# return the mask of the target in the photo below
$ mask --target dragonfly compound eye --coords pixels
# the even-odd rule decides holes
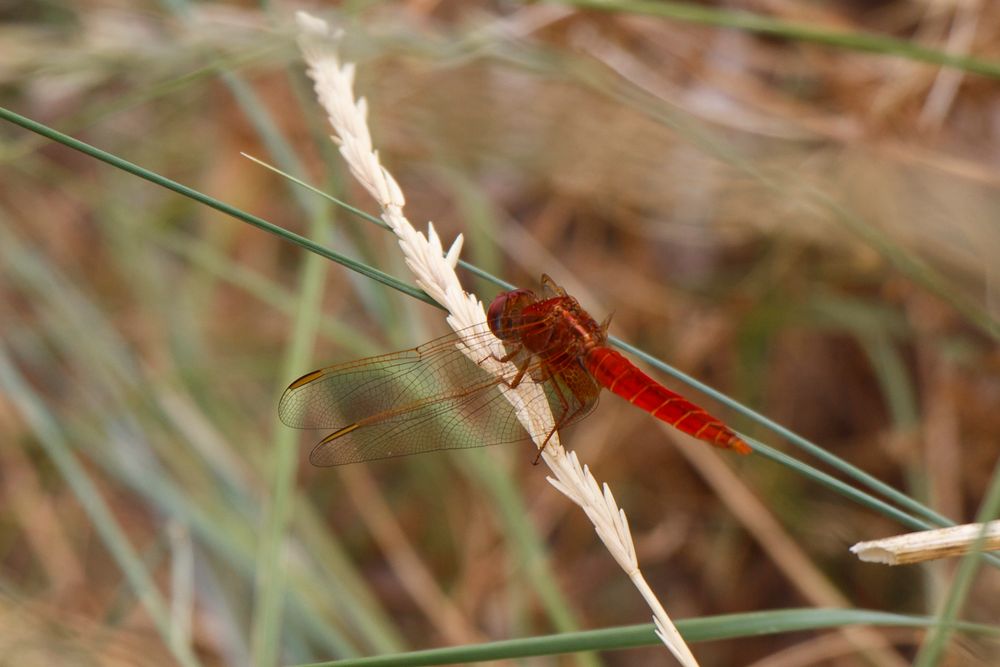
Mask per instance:
[[[493,333],[502,340],[509,338],[512,330],[517,324],[520,314],[524,307],[534,302],[536,298],[532,291],[524,289],[519,289],[499,294],[492,302],[488,310],[487,317],[488,325]]]

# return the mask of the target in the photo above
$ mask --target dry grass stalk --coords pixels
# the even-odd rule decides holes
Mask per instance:
[[[318,98],[326,110],[335,132],[334,139],[354,176],[376,200],[382,211],[382,218],[397,236],[407,264],[422,289],[448,310],[447,324],[460,333],[480,335],[489,331],[481,301],[463,290],[454,270],[462,244],[462,237],[458,236],[446,255],[432,223],[428,225],[427,236],[417,232],[402,213],[405,199],[395,179],[381,164],[372,143],[366,120],[367,107],[364,99],[355,100],[353,93],[354,65],[340,63],[336,48],[338,34],[320,19],[301,12],[298,16],[300,31],[300,43]],[[592,522],[599,537],[636,586],[653,611],[658,635],[682,664],[690,666],[697,662],[640,572],[625,513],[617,506],[608,485],[600,486],[585,466],[581,466],[575,454],[566,452],[555,433],[542,450],[542,458],[553,472],[552,485],[580,506]],[[514,407],[521,422],[540,448],[553,428],[552,414],[533,408],[548,405],[541,397],[542,387],[532,382],[521,382],[515,389],[500,385],[501,390]],[[473,355],[473,347],[462,351],[487,371],[509,377],[513,375],[498,359],[504,351],[498,339],[492,355],[482,359]]]
[[[974,549],[981,551],[1000,550],[1000,521],[993,521],[986,524],[970,524],[904,534],[878,540],[857,543],[849,549],[857,555],[860,560],[891,565],[903,565],[967,554]]]

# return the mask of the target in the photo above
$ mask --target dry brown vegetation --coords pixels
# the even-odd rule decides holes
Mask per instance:
[[[568,6],[416,1],[378,4],[349,21],[344,52],[359,63],[357,89],[368,98],[375,141],[406,194],[411,221],[432,220],[446,239],[465,234],[465,258],[515,284],[533,286],[543,271],[559,279],[599,320],[612,311],[614,333],[729,395],[959,523],[972,520],[996,475],[1000,437],[1000,361],[997,274],[1000,263],[1000,81],[895,57],[646,16],[575,10]],[[0,359],[7,369],[0,404],[0,652],[25,651],[13,664],[170,664],[170,653],[64,469],[50,459],[53,445],[75,456],[163,595],[178,611],[204,664],[244,664],[252,652],[255,559],[271,486],[276,399],[287,382],[313,366],[418,344],[442,329],[439,312],[330,263],[322,284],[320,332],[310,366],[290,372],[282,364],[296,320],[302,249],[6,123],[0,130]],[[574,507],[551,491],[528,448],[439,454],[333,470],[308,468],[305,447],[322,434],[304,435],[285,565],[290,593],[281,640],[284,663],[336,657],[344,646],[361,655],[645,622],[649,613]],[[266,108],[304,166],[305,179],[363,209],[369,205],[325,142],[322,120],[305,84],[284,13],[199,4],[185,19],[156,4],[96,2],[13,5],[0,29],[0,104],[299,233],[313,235],[308,207],[320,201],[239,156],[240,150],[280,164],[247,110]],[[597,412],[566,438],[626,508],[646,575],[674,618],[796,607],[847,606],[921,615],[935,613],[952,583],[954,563],[891,569],[856,562],[847,546],[907,528],[758,455],[736,461],[683,439],[608,395]],[[764,15],[841,31],[864,31],[1000,61],[1000,3],[893,0],[876,3],[759,1],[728,3]],[[869,629],[747,638],[694,645],[703,665],[909,665],[923,632]],[[391,274],[408,279],[389,234],[340,210],[320,241]],[[1000,586],[996,566],[980,570],[959,618],[996,624]],[[952,643],[942,665],[995,665],[997,644],[966,635]],[[748,435],[791,452],[781,437],[689,391]],[[601,654],[603,665],[641,665],[665,659],[662,647]],[[469,276],[467,284],[488,301],[498,289]],[[257,102],[237,97],[223,70],[238,78]],[[576,664],[571,656],[537,664]]]

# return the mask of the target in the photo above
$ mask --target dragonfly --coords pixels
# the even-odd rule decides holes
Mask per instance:
[[[555,424],[540,445],[542,449],[556,432],[588,416],[596,406],[603,387],[675,428],[714,446],[747,455],[752,449],[718,418],[652,379],[621,354],[608,346],[608,319],[600,324],[547,275],[541,277],[541,295],[525,288],[500,293],[487,308],[487,325],[455,332],[410,349],[331,366],[305,374],[290,384],[279,401],[279,416],[284,424],[297,428],[334,429],[311,450],[309,462],[321,468],[445,449],[466,448],[529,440],[529,434],[502,390],[519,386],[528,377],[542,388],[526,406],[529,411],[538,407],[529,403],[545,401]],[[487,370],[487,365],[504,369],[500,373]]]

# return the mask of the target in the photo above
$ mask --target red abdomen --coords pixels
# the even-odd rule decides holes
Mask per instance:
[[[750,447],[722,422],[678,394],[664,387],[645,374],[618,352],[606,347],[595,347],[588,351],[585,360],[588,369],[600,385],[685,433],[721,448],[729,448],[743,454],[750,453]]]

